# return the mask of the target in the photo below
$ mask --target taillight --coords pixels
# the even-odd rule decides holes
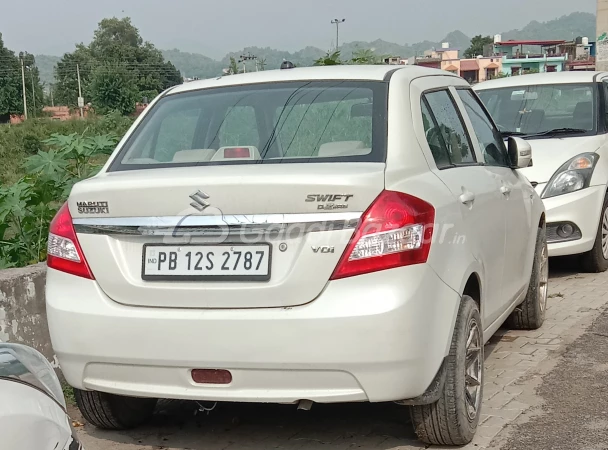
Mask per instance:
[[[332,280],[398,267],[416,264],[425,263],[429,254],[435,216],[435,211],[432,205],[416,197],[403,193],[391,191],[383,191],[375,200],[362,217],[361,221],[332,275]]]
[[[66,202],[60,209],[50,224],[47,254],[47,266],[50,268],[88,279],[94,279],[93,275],[85,259],[74,229],[71,215],[68,208],[68,204]]]

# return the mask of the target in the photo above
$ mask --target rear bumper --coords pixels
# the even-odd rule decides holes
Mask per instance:
[[[377,402],[413,398],[422,395],[432,381],[448,351],[459,303],[459,295],[442,282],[428,265],[416,265],[331,282],[314,302],[299,307],[228,310],[178,309],[129,307],[115,303],[102,292],[97,283],[49,269],[47,281],[47,310],[52,343],[67,381],[74,387],[134,396],[222,401],[266,402],[289,403],[304,399],[320,402],[367,401]],[[234,379],[230,385],[201,385],[193,382],[189,371],[195,368],[215,368],[231,370]]]
[[[580,239],[564,242],[548,243],[549,256],[560,256],[584,253],[592,249],[596,238],[602,206],[606,192],[606,186],[594,186],[579,191],[550,198],[543,200],[546,211],[546,220],[547,224],[559,222],[572,222],[580,229],[582,237]],[[544,184],[539,189],[544,189]]]

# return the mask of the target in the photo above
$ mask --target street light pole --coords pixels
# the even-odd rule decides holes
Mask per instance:
[[[339,25],[345,22],[345,19],[333,19],[331,22],[331,24],[335,24],[336,26],[336,50],[338,50],[339,46]]]

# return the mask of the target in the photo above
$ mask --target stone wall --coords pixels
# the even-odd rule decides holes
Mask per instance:
[[[45,296],[46,264],[42,263],[24,268],[0,270],[0,341],[24,344],[34,348],[44,354],[57,368],[56,359],[52,349],[46,317]]]

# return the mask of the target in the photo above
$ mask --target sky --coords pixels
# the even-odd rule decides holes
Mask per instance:
[[[495,34],[524,26],[532,20],[547,21],[576,11],[595,12],[597,0],[424,0],[169,0],[0,0],[0,31],[7,47],[17,52],[23,50],[36,54],[60,55],[73,49],[76,42],[89,43],[98,22],[105,17],[130,17],[144,39],[152,42],[160,49],[178,48],[183,51],[201,53],[218,59],[230,51],[237,51],[247,46],[269,47],[292,51],[311,45],[324,49],[330,48],[335,40],[335,27],[329,23],[334,18],[347,20],[340,27],[340,42],[347,42],[356,40],[369,41],[380,39],[401,44],[418,42],[423,40],[440,41],[448,32],[459,30],[470,36],[478,34]]]

